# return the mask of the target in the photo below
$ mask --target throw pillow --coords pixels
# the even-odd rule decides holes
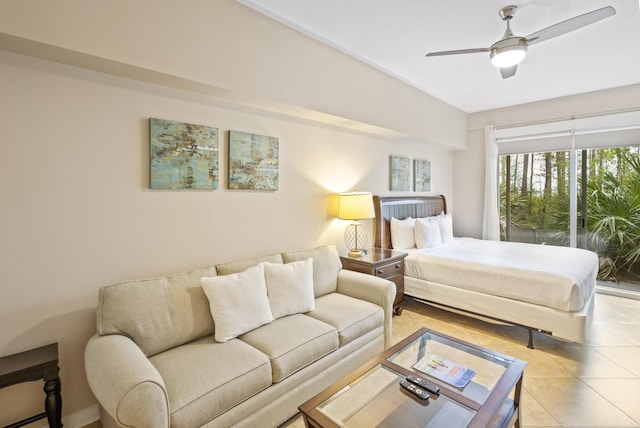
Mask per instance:
[[[303,261],[297,261],[285,264],[280,264],[264,263],[264,272],[268,297],[272,315],[276,319],[288,315],[309,312],[315,308],[313,281],[313,259],[310,257]]]
[[[317,297],[334,292],[337,290],[337,279],[339,271],[343,268],[336,246],[332,244],[317,247],[313,249],[304,251],[291,251],[282,254],[284,263],[305,260],[310,257],[313,259],[313,273],[314,295]]]
[[[391,241],[393,249],[407,249],[415,247],[415,242],[414,231],[415,219],[410,217],[402,220],[392,217],[390,223]]]
[[[441,237],[443,243],[453,241],[454,235],[453,237],[452,222],[452,216],[450,213],[446,214],[442,213],[436,217],[436,219],[440,227]]]
[[[210,309],[215,325],[215,341],[224,342],[272,321],[273,319],[268,301],[263,263],[239,273],[213,277],[205,277],[200,280],[209,302]]]
[[[415,226],[415,239],[417,248],[426,248],[436,246],[442,243],[441,233],[439,224],[435,217],[428,217],[426,218],[417,218]]]

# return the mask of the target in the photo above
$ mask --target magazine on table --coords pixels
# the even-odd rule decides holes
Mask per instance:
[[[434,377],[458,388],[464,388],[475,374],[476,371],[446,359],[434,354],[428,354],[413,365],[414,368],[426,374]]]

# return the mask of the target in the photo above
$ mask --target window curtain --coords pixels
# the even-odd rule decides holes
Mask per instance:
[[[484,203],[483,228],[482,238],[488,240],[500,240],[499,213],[498,178],[498,149],[495,134],[495,126],[488,124],[485,128],[485,180]]]

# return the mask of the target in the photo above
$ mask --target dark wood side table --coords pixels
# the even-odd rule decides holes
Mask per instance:
[[[58,362],[58,344],[54,343],[49,345],[0,358],[0,388],[8,387],[15,384],[42,379],[45,383],[44,390],[46,394],[45,403],[45,412],[12,424],[4,428],[17,428],[46,417],[50,428],[62,428],[61,415],[62,411],[61,388],[60,380],[58,376],[59,369]]]
[[[358,257],[340,256],[344,269],[355,271],[387,279],[395,283],[397,288],[396,297],[394,301],[394,311],[397,315],[401,315],[404,305],[404,259],[407,255],[407,253],[391,250],[376,248],[370,248],[365,255]]]

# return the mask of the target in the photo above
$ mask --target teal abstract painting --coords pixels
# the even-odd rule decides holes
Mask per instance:
[[[273,191],[278,190],[279,170],[279,138],[236,131],[229,131],[229,158],[228,185],[229,189],[241,189]]]
[[[150,188],[155,189],[203,189],[212,190],[218,188],[219,175],[218,158],[218,129],[213,127],[160,119],[150,118]]]

